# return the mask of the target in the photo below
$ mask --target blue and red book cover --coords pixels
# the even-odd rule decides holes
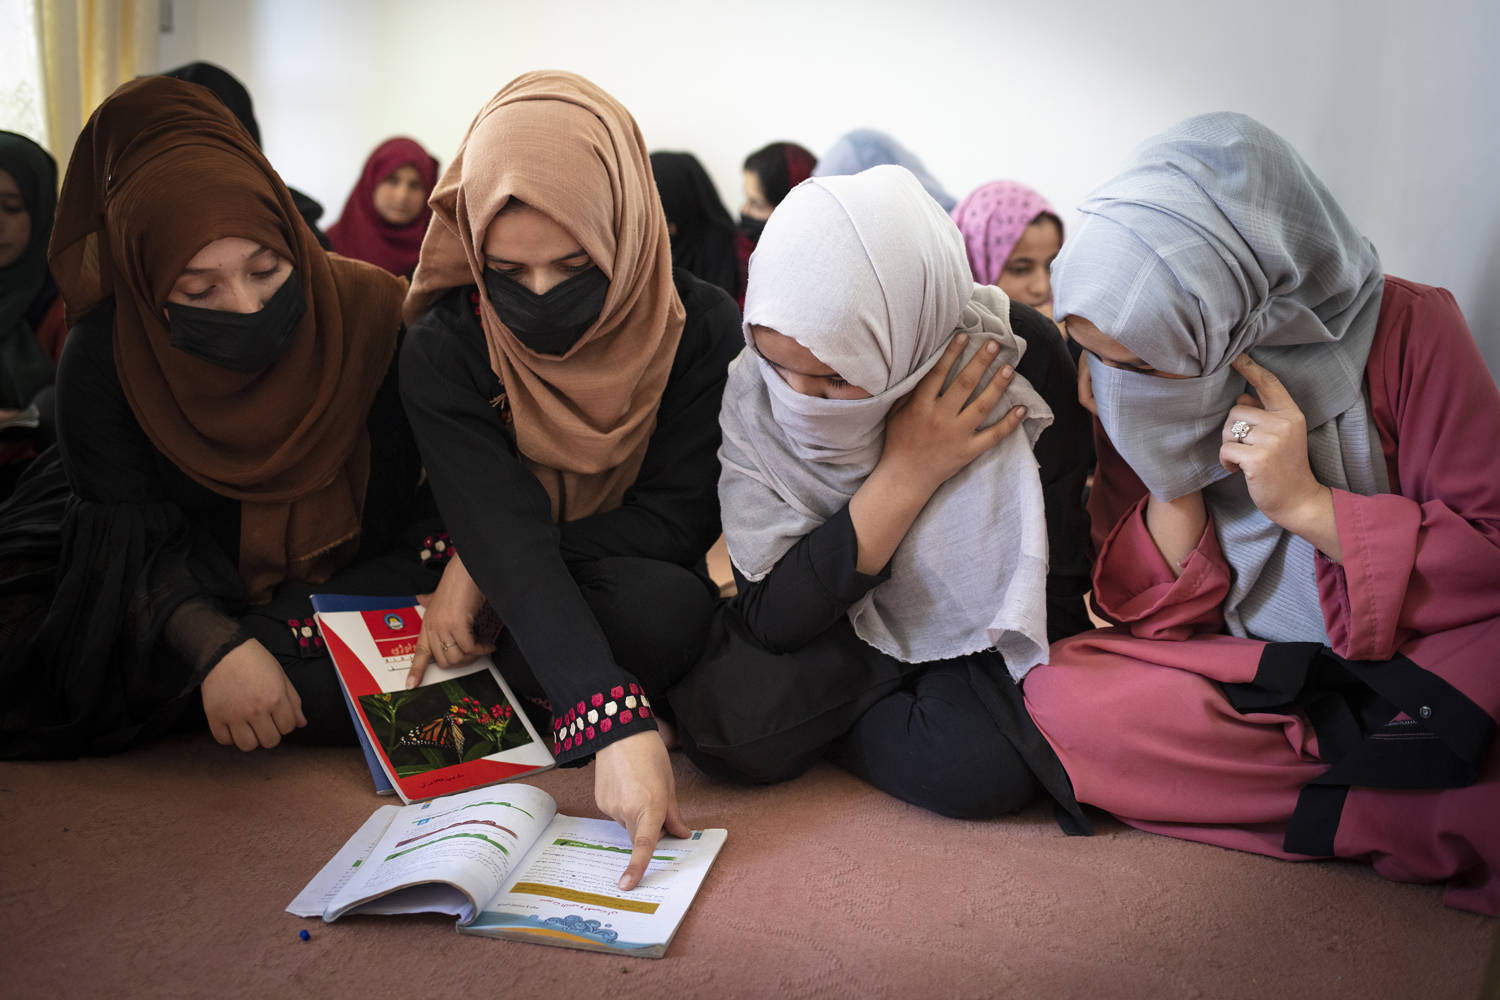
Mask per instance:
[[[332,658],[378,791],[392,790],[408,803],[517,778],[552,767],[555,761],[490,658],[484,657],[457,669],[429,665],[421,685],[407,690],[405,683],[421,628],[423,610],[413,597],[353,597],[342,595],[317,595],[312,598],[319,630]]]

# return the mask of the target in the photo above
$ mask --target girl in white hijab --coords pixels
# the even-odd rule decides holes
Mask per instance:
[[[1055,327],[996,288],[973,283],[960,233],[941,207],[905,168],[883,165],[853,176],[810,180],[792,191],[769,222],[751,263],[745,314],[746,349],[732,367],[723,407],[720,494],[726,541],[741,592],[721,616],[703,663],[672,695],[690,754],[708,771],[751,780],[775,780],[798,773],[826,751],[869,781],[913,803],[951,815],[990,815],[1018,808],[1043,788],[1071,807],[1068,781],[1021,707],[1017,683],[1046,656],[1048,639],[1048,520],[1035,447],[1074,442],[1044,478],[1081,519],[1076,461],[1088,462],[1085,431],[1067,381],[1072,369]],[[1069,551],[1061,562],[1071,583],[1053,586],[1059,626],[1078,630],[1086,564]],[[1041,438],[1064,409],[1063,434]]]

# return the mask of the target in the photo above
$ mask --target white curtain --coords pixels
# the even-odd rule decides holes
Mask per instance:
[[[0,24],[5,27],[0,33],[0,129],[23,134],[44,146],[48,146],[46,114],[42,92],[42,79],[37,0],[0,0]]]
[[[34,35],[41,54],[40,89],[44,111],[45,143],[63,166],[82,127],[96,106],[122,83],[138,75],[155,71],[158,41],[157,26],[160,0],[25,0],[35,6]]]

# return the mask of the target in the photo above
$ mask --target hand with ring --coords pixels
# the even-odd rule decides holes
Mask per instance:
[[[455,553],[446,566],[436,591],[429,595],[420,595],[418,600],[425,608],[422,629],[406,680],[407,689],[419,685],[430,662],[448,668],[463,666],[494,651],[494,645],[477,641],[474,634],[474,622],[485,602],[483,593],[467,572],[459,556]]]
[[[1242,472],[1252,500],[1263,514],[1278,525],[1313,542],[1333,559],[1338,559],[1337,531],[1332,519],[1332,492],[1318,481],[1310,468],[1305,417],[1281,381],[1245,353],[1231,364],[1247,381],[1254,394],[1241,394],[1224,422],[1219,457],[1222,466],[1231,472]]]

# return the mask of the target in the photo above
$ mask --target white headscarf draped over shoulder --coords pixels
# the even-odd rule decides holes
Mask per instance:
[[[1193,117],[1142,144],[1121,173],[1092,192],[1080,207],[1082,220],[1052,267],[1056,315],[1084,317],[1156,369],[1190,377],[1175,381],[1113,368],[1086,354],[1099,416],[1112,443],[1154,495],[1165,501],[1202,489],[1235,580],[1223,610],[1231,634],[1281,641],[1327,641],[1316,585],[1313,547],[1268,520],[1251,502],[1242,474],[1230,475],[1218,462],[1223,423],[1246,382],[1229,364],[1245,351],[1282,381],[1306,417],[1311,468],[1322,484],[1368,495],[1388,489],[1385,467],[1364,394],[1364,372],[1379,315],[1384,280],[1377,253],[1294,149],[1271,129],[1242,114],[1215,113]]]
[[[971,336],[965,359],[989,340],[1001,347],[991,370],[1017,362],[1026,347],[1009,326],[1010,302],[998,288],[973,283],[959,230],[905,168],[883,165],[852,176],[811,179],[792,191],[770,219],[751,261],[745,311],[747,344],[731,370],[723,404],[720,494],[727,545],[734,564],[750,580],[762,580],[795,543],[846,505],[880,459],[887,413],[935,366],[954,334]],[[894,553],[888,580],[872,588],[847,614],[862,640],[906,662],[924,662],[996,647],[1017,679],[1046,657],[1045,595],[1047,543],[1038,466],[1030,448],[1053,419],[1049,406],[1019,374],[988,419],[991,423],[1019,404],[1028,407],[1023,429],[973,462],[938,489]],[[837,400],[798,395],[754,349],[749,328],[762,325],[793,338],[845,379],[873,394],[867,399]]]

